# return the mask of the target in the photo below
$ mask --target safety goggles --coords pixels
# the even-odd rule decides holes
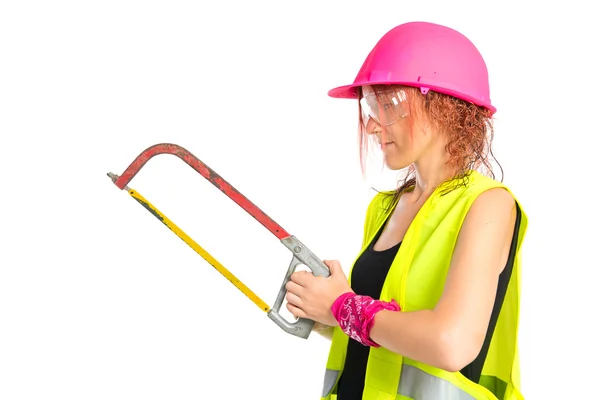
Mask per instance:
[[[363,122],[365,126],[368,124],[369,118],[373,119],[379,126],[388,126],[393,124],[408,115],[407,93],[400,89],[388,89],[373,93],[369,93],[360,99],[360,103],[362,112]]]

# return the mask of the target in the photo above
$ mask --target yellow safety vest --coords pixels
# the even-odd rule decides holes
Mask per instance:
[[[527,226],[527,218],[516,198],[520,211],[521,221],[515,241],[514,260],[508,285],[478,383],[472,382],[459,372],[449,372],[408,358],[381,347],[370,349],[363,396],[364,400],[392,400],[396,399],[437,400],[495,399],[516,400],[523,399],[520,390],[520,376],[517,339],[519,308],[521,246]],[[472,171],[465,187],[461,186],[443,195],[441,191],[444,187],[439,187],[424,204],[407,231],[383,285],[380,299],[385,301],[396,300],[405,312],[434,308],[442,294],[454,247],[463,221],[470,207],[479,194],[488,189],[500,187],[510,190],[499,182]],[[335,327],[327,363],[321,400],[336,400],[336,386],[343,368],[349,337]],[[389,193],[378,193],[367,208],[362,251],[366,249],[391,212]]]

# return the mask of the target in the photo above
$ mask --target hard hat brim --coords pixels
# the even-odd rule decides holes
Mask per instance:
[[[379,81],[366,81],[362,82],[356,82],[352,84],[336,87],[328,91],[327,95],[333,98],[352,99],[358,99],[358,88],[362,86],[383,85],[402,85],[414,87],[418,87],[425,86],[434,91],[462,99],[477,105],[485,107],[490,111],[492,115],[496,113],[497,109],[489,102],[482,101],[479,99],[475,99],[469,96],[466,96],[462,93],[430,85],[420,85],[413,82],[401,82]]]
[[[409,85],[405,82],[375,81],[365,81],[363,82],[356,82],[352,84],[336,87],[328,91],[328,96],[335,98],[358,99],[358,88],[362,86],[385,85],[397,84],[402,85]]]

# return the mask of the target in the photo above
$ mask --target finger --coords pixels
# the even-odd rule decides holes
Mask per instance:
[[[307,318],[307,315],[302,309],[295,306],[287,302],[286,307],[288,310],[294,317],[299,318]]]
[[[287,291],[292,293],[298,296],[302,296],[304,289],[302,286],[297,283],[292,281],[288,281],[285,286]]]
[[[302,307],[303,303],[302,299],[298,296],[290,292],[288,292],[285,298],[288,303],[293,305],[294,306],[298,307]]]
[[[342,271],[341,264],[336,260],[324,260],[325,265],[329,268],[332,275],[335,273],[337,274],[338,272]]]
[[[293,273],[290,277],[291,280],[301,286],[304,286],[308,284],[312,275],[306,271],[298,271]]]

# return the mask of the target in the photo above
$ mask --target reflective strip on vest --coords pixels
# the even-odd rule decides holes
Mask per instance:
[[[449,382],[445,380],[425,372],[413,366],[404,364],[402,368],[401,378],[398,389],[398,394],[417,400],[475,400],[475,398]],[[330,394],[337,380],[340,371],[330,369],[326,369],[323,388],[322,397],[325,397]]]
[[[340,371],[331,369],[326,369],[325,374],[322,395],[322,397],[325,397],[331,393],[339,375]]]
[[[413,366],[404,364],[402,368],[401,377],[398,390],[398,394],[412,398],[416,400],[427,400],[431,399],[446,400],[475,400],[475,398],[449,382],[445,380],[427,373]]]

